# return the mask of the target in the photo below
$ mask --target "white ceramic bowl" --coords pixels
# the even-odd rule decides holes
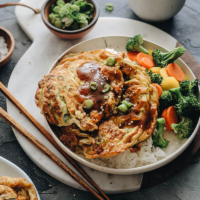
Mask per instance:
[[[194,131],[191,136],[187,139],[181,141],[179,148],[175,150],[171,144],[172,148],[165,153],[167,153],[167,157],[155,163],[140,167],[127,169],[116,169],[112,168],[104,167],[91,163],[87,160],[78,154],[77,154],[72,151],[59,140],[50,127],[45,117],[45,119],[50,133],[54,139],[63,150],[76,160],[81,163],[87,166],[96,170],[108,173],[124,175],[133,174],[137,174],[142,173],[153,170],[167,164],[174,159],[184,151],[193,140],[198,130],[200,124],[200,120],[199,118],[198,123]],[[56,67],[62,57],[69,53],[79,52],[84,51],[89,51],[99,49],[112,48],[119,52],[122,51],[126,51],[125,48],[127,42],[130,37],[124,36],[109,36],[105,37],[101,37],[88,40],[80,43],[72,47],[64,52],[54,63],[50,68],[49,73]],[[194,80],[195,76],[186,64],[179,58],[176,62],[183,70],[186,75],[188,76],[189,80]],[[143,44],[146,49],[159,49],[163,51],[168,51],[163,47],[162,47],[157,44],[145,40]]]
[[[186,0],[128,0],[128,2],[131,8],[136,15],[140,18],[146,21],[153,22],[160,22],[169,19],[178,13],[184,5]]]
[[[32,183],[32,181],[28,176],[27,174],[14,164],[7,160],[2,157],[0,157],[0,176],[8,176],[13,178],[17,178],[22,177],[26,179],[28,181]],[[40,197],[37,191],[36,189],[38,200],[40,200]]]

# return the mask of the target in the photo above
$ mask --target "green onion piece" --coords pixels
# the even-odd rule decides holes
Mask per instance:
[[[100,142],[97,141],[96,144],[99,145],[100,145]]]
[[[96,90],[97,88],[97,83],[96,82],[92,82],[90,83],[90,87],[92,90]]]
[[[60,19],[56,19],[55,24],[54,22],[54,26],[60,29],[61,27],[62,29],[62,21],[61,23]]]
[[[132,103],[128,102],[130,101],[123,100],[122,103],[123,104],[128,108],[132,107]]]
[[[59,6],[55,6],[53,9],[53,11],[55,14],[59,14],[60,8]]]
[[[65,114],[63,117],[63,121],[66,123],[69,117],[69,114]]]
[[[126,105],[122,104],[119,106],[118,107],[118,108],[121,112],[126,113],[128,111],[128,107],[127,109]]]
[[[92,100],[86,100],[84,101],[84,105],[87,109],[91,109],[92,108],[94,104]]]
[[[106,10],[111,11],[114,9],[114,5],[112,3],[108,3],[107,5],[106,3]]]
[[[105,93],[110,91],[111,87],[109,84],[105,84],[104,87],[103,92]]]
[[[104,99],[108,99],[108,96],[104,96]]]
[[[115,64],[115,58],[113,57],[108,57],[107,60],[106,64],[109,66],[114,66]]]

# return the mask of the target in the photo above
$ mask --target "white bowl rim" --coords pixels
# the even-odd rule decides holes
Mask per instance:
[[[200,125],[200,116],[199,118],[196,127],[191,135],[184,144],[170,155],[163,159],[151,164],[145,165],[140,167],[124,169],[120,169],[105,167],[94,164],[77,155],[77,154],[66,147],[58,138],[52,130],[46,118],[44,117],[46,123],[48,128],[51,135],[60,147],[69,155],[77,161],[83,164],[88,167],[102,172],[114,174],[125,175],[138,174],[143,173],[154,170],[167,164],[173,160],[181,154],[189,145],[193,140],[196,135]],[[56,64],[58,64],[58,61],[64,56],[73,48],[83,43],[93,40],[101,38],[116,37],[127,37],[127,39],[132,38],[129,36],[124,35],[114,36],[108,36],[110,35],[106,36],[97,37],[83,41],[69,48],[57,58],[55,62],[53,63],[48,72],[49,73],[54,69]],[[194,78],[196,78],[192,71],[189,67],[183,60],[179,58],[179,59],[188,69]],[[160,47],[168,51],[170,51],[168,49],[156,43],[149,40],[143,40],[159,46]]]
[[[1,156],[0,157],[0,163],[2,161],[3,162],[7,165],[11,166],[11,167],[16,169],[16,171],[17,171],[24,176],[22,177],[25,178],[25,179],[33,184],[35,188],[37,194],[38,200],[40,200],[40,197],[38,193],[37,189],[32,181],[28,175],[19,167],[10,161],[6,159]],[[19,177],[14,177],[17,178]]]

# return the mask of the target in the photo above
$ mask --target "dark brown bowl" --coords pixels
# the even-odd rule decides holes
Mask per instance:
[[[7,42],[8,50],[8,54],[1,60],[0,61],[0,67],[4,66],[8,61],[12,55],[12,54],[14,50],[15,43],[14,38],[10,32],[4,28],[2,27],[0,27],[0,36],[3,36],[5,39],[6,44]]]
[[[93,4],[94,6],[94,13],[93,20],[85,27],[81,29],[75,30],[63,30],[56,27],[52,25],[49,21],[49,17],[48,17],[50,13],[50,6],[58,0],[48,0],[47,3],[46,1],[42,7],[41,12],[42,19],[45,24],[50,31],[57,36],[61,38],[68,39],[76,39],[80,38],[84,36],[92,30],[96,23],[99,17],[99,8],[97,4],[94,0],[87,0],[87,2]],[[65,0],[66,3],[71,1],[69,0]]]

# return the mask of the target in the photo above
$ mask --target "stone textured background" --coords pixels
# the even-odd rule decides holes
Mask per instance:
[[[19,145],[14,135],[10,126],[1,119],[0,120],[0,156],[1,156],[13,162],[21,168],[30,176],[37,188],[42,200],[80,200],[92,200],[93,198],[89,193],[78,190],[65,185],[54,179],[41,170],[28,158]],[[197,156],[186,168],[165,182],[151,188],[130,193],[113,195],[109,195],[110,199],[121,200],[129,200],[127,199],[136,200],[183,200],[200,200],[200,173],[199,156]],[[163,23],[153,24],[155,26],[165,31],[174,37],[185,46],[200,64],[200,0],[187,0],[183,9],[173,18]],[[1,26],[9,30],[13,35],[16,42],[15,50],[10,60],[4,67],[0,69],[0,81],[7,86],[8,81],[12,71],[18,61],[29,47],[32,43],[28,37],[26,36],[17,23],[14,12],[14,7],[8,7],[6,8],[0,9],[0,26]],[[140,20],[131,10],[126,0],[96,0],[100,7],[101,12],[99,16],[114,17],[120,17]],[[0,92],[0,106],[4,109],[6,109],[5,97]],[[114,10],[111,12],[106,11],[105,8],[106,3],[114,3]],[[11,2],[18,2],[18,0],[0,0],[0,4]]]

